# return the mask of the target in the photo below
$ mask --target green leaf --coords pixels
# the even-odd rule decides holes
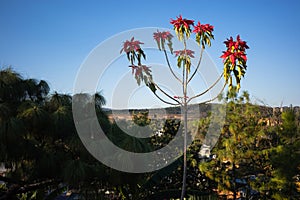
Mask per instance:
[[[148,78],[145,74],[143,78],[144,78],[144,82],[147,86],[148,82]]]
[[[149,83],[147,84],[149,85],[147,85],[153,93],[155,93],[157,89],[156,89],[155,85],[151,82]]]
[[[127,54],[127,58],[130,62],[130,52],[125,53]]]
[[[162,38],[161,43],[162,49],[165,50],[164,44],[164,40]]]
[[[177,61],[177,65],[180,69],[181,67],[182,60],[181,56],[178,56]]]
[[[160,43],[159,40],[156,40],[157,44],[159,50],[161,51]]]
[[[191,161],[191,165],[193,168],[197,166],[197,160],[196,159],[192,159]]]
[[[141,83],[141,79],[138,77],[136,77],[137,83],[139,87]]]
[[[140,50],[142,57],[143,55],[144,60],[146,60],[146,56],[143,50],[141,48]]]

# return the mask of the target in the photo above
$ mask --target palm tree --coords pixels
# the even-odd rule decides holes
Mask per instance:
[[[4,193],[3,198],[10,199],[18,192],[21,187],[25,190],[34,189],[39,185],[36,172],[34,169],[42,154],[41,147],[42,142],[45,137],[47,130],[48,114],[44,109],[42,103],[49,91],[48,84],[44,81],[37,81],[33,79],[25,79],[19,74],[14,71],[10,68],[0,70],[0,143],[0,163],[4,163],[8,171],[5,178],[0,175],[0,180],[3,180],[8,183],[8,189],[6,193]],[[26,183],[23,181],[32,181],[37,184],[34,186]],[[13,184],[18,182],[18,187]],[[14,190],[9,187],[16,187]],[[3,197],[0,194],[0,199]]]
[[[106,114],[101,110],[106,101],[100,92],[93,95],[83,94],[77,94],[72,97],[66,94],[59,94],[55,92],[53,95],[48,95],[49,91],[49,85],[44,81],[40,81],[33,79],[25,79],[19,74],[9,68],[0,71],[0,164],[4,163],[8,171],[4,176],[0,175],[0,181],[5,181],[7,189],[0,190],[0,199],[15,199],[17,195],[23,193],[30,196],[34,194],[44,196],[46,191],[53,189],[53,193],[48,197],[57,195],[61,190],[60,183],[64,183],[71,187],[92,191],[88,194],[97,194],[99,187],[103,188],[107,187],[108,175],[109,169],[94,159],[84,147],[76,132],[72,114],[72,98],[82,102],[82,112],[85,118],[89,118],[93,114],[85,111],[90,106],[94,105],[98,119],[105,126],[105,130],[110,131],[110,124]],[[102,138],[94,137],[91,141],[98,141]]]
[[[50,90],[49,85],[43,80],[39,81],[35,79],[25,79],[27,80],[23,80],[24,88],[26,92],[26,96],[25,97],[30,100],[35,102],[39,102],[43,101],[48,94]]]
[[[13,103],[19,101],[23,98],[24,98],[24,86],[22,78],[19,73],[14,72],[11,68],[7,68],[0,71],[0,101],[2,102],[6,102]]]

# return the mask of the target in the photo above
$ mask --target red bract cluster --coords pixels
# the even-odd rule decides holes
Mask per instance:
[[[244,52],[240,52],[234,51],[235,52],[229,51],[224,51],[222,56],[220,57],[223,58],[223,62],[227,62],[225,61],[229,58],[231,63],[234,65],[235,65],[236,61],[236,59],[240,58],[244,60],[245,61],[247,61],[247,57],[245,53]]]
[[[236,41],[234,41],[232,37],[226,41],[224,42],[228,50],[222,52],[224,53],[221,56],[222,59],[223,57],[223,61],[224,63],[228,61],[228,58],[233,66],[234,64],[235,66],[236,60],[238,60],[246,64],[247,58],[245,51],[247,49],[249,49],[245,41],[241,40],[239,34]]]
[[[190,26],[193,26],[194,24],[194,20],[183,19],[181,15],[175,20],[171,19],[170,23],[174,25],[174,29],[179,40],[183,40],[185,33],[186,38],[189,38],[190,36],[191,30]]]
[[[203,49],[204,48],[207,46],[211,46],[211,39],[214,39],[214,36],[212,32],[213,32],[214,28],[212,25],[208,24],[201,24],[199,21],[198,24],[195,26],[193,31],[196,35],[196,41],[199,45],[201,44]]]
[[[141,75],[143,71],[144,72],[147,73],[151,72],[150,67],[148,67],[145,65],[138,66],[132,65],[130,66],[128,66],[132,68],[132,74],[135,74],[136,77]]]
[[[174,25],[174,29],[178,29],[177,30],[183,27],[186,29],[190,29],[190,25],[193,25],[194,24],[194,20],[183,19],[181,15],[175,20],[171,19],[171,22],[170,23]]]
[[[195,52],[191,50],[187,49],[186,50],[182,50],[174,51],[176,57],[179,56],[185,56],[186,55],[192,58],[194,58],[194,54]]]
[[[158,42],[161,40],[171,39],[173,36],[169,31],[165,31],[161,32],[158,31],[154,33],[153,34],[154,39]]]
[[[241,40],[239,34],[237,37],[237,41],[233,41],[233,39],[231,36],[230,39],[226,39],[228,40],[224,42],[227,48],[230,49],[233,47],[236,49],[239,49],[244,51],[245,49],[249,49],[249,48],[246,43],[246,42]]]
[[[209,24],[201,24],[199,21],[198,23],[195,27],[194,25],[194,29],[193,32],[197,34],[197,33],[202,34],[206,32],[212,32],[214,30],[214,26],[213,26]]]
[[[156,40],[159,50],[163,49],[164,51],[165,49],[165,44],[167,40],[167,44],[172,54],[173,49],[172,46],[172,40],[173,36],[169,31],[165,31],[161,32],[157,30],[157,32],[153,33],[153,38]]]
[[[138,85],[140,85],[142,81],[143,82],[153,91],[155,91],[155,85],[154,87],[152,83],[151,85],[152,78],[151,71],[150,67],[148,67],[145,65],[139,64],[141,65],[132,65],[128,67],[132,68],[132,75],[133,73]]]
[[[246,71],[247,67],[246,62],[247,62],[246,49],[250,49],[249,48],[245,41],[241,40],[239,34],[235,42],[232,37],[231,38],[224,42],[227,48],[227,50],[222,52],[224,53],[220,57],[223,58],[224,66],[224,72],[223,72],[226,83],[230,82],[229,83],[229,89],[230,91],[233,85],[232,80],[232,76],[234,76],[235,77],[237,86],[236,85],[237,91],[240,89],[240,85],[241,79],[244,75]]]
[[[136,39],[135,41],[133,36],[130,41],[128,40],[125,41],[123,45],[123,47],[120,52],[121,54],[123,50],[124,52],[128,53],[132,51],[136,51],[140,49],[141,49],[140,44],[145,44],[137,40]]]

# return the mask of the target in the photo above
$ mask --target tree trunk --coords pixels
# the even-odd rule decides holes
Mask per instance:
[[[233,184],[233,200],[236,200],[236,187],[235,172],[235,163],[233,162],[232,174]]]
[[[186,183],[187,167],[187,131],[188,133],[187,124],[187,105],[185,102],[183,107],[184,115],[184,139],[183,156],[183,178],[182,185],[181,200],[183,200],[186,192]]]

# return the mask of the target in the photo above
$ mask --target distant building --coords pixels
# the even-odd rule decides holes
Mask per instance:
[[[0,163],[0,176],[5,176],[6,170],[6,169],[3,163]],[[0,181],[0,185],[4,183],[5,182]]]
[[[205,144],[204,143],[201,147],[201,148],[199,152],[200,153],[198,153],[200,158],[209,158],[210,156],[210,146]]]
[[[6,169],[3,163],[0,163],[0,175],[3,176],[6,171]]]

